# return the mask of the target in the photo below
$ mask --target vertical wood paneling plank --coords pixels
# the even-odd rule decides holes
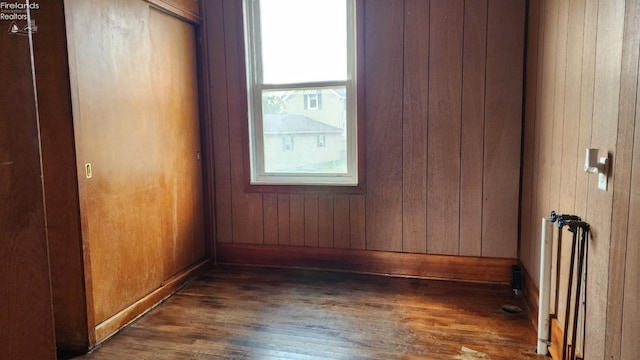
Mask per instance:
[[[576,169],[578,158],[584,156],[584,151],[578,151],[580,96],[582,67],[573,65],[582,61],[584,18],[584,1],[574,1],[565,4],[561,3],[558,9],[558,34],[556,70],[556,100],[554,106],[553,160],[551,166],[552,179],[551,183],[552,191],[551,207],[560,213],[575,214],[574,201],[575,197]],[[567,275],[570,264],[568,260],[571,256],[571,247],[569,242],[565,242],[560,255],[562,262],[561,272]],[[564,323],[566,307],[566,293],[562,293],[558,304],[561,304],[558,314],[560,323]],[[566,289],[568,285],[568,276],[563,276],[559,279],[560,283],[559,289]]]
[[[272,245],[278,244],[278,239],[279,237],[278,232],[279,228],[278,215],[278,194],[273,194],[265,193],[263,196],[263,213],[264,235],[264,243]]]
[[[541,137],[544,127],[542,123],[542,110],[541,106],[543,95],[542,88],[544,83],[545,77],[544,67],[546,22],[546,0],[537,0],[537,6],[531,5],[531,8],[537,9],[537,20],[538,30],[535,36],[537,44],[537,51],[535,75],[536,89],[531,89],[531,93],[535,94],[535,101],[531,107],[531,120],[534,124],[530,126],[533,128],[531,144],[532,148],[531,181],[532,190],[530,208],[530,216],[529,223],[531,227],[530,235],[529,239],[530,243],[528,247],[531,259],[539,259],[540,247],[538,240],[540,237],[540,230],[539,221],[542,216],[549,216],[540,209],[541,197],[537,190],[538,190],[544,178],[541,175],[542,168],[541,154],[540,150],[542,143]],[[533,264],[528,264],[529,274],[535,274],[539,273],[539,260],[533,260]],[[527,247],[525,239],[523,247]],[[523,179],[527,179],[526,174]],[[527,168],[523,169],[526,173]],[[522,208],[526,207],[525,203]]]
[[[524,123],[522,179],[521,210],[521,242],[519,252],[519,258],[524,263],[535,284],[539,287],[538,277],[539,269],[534,265],[540,261],[534,261],[536,252],[537,244],[533,237],[536,226],[534,222],[534,193],[536,136],[536,108],[538,97],[538,91],[540,71],[538,67],[538,60],[541,52],[540,29],[541,16],[540,9],[540,0],[529,1],[527,25],[528,25],[526,72],[525,116]]]
[[[278,218],[278,244],[283,245],[290,245],[290,230],[289,195],[283,194],[277,194]]]
[[[536,189],[548,189],[550,181],[550,166],[552,130],[552,125],[549,120],[552,116],[549,110],[552,109],[553,99],[553,78],[555,74],[555,28],[557,24],[557,2],[550,0],[543,0],[541,8],[540,37],[541,41],[541,48],[539,62],[540,73],[538,89],[538,106],[536,114],[536,156],[535,183]],[[536,219],[549,216],[549,211],[554,210],[549,207],[548,190],[542,191],[537,191],[534,206],[535,211],[534,215]],[[539,258],[539,250],[540,226],[534,226],[534,243],[538,243],[533,250],[535,258]],[[552,283],[552,290],[556,284]],[[534,225],[538,223],[534,219]]]
[[[540,145],[539,149],[541,188],[549,189],[551,181],[551,158],[553,155],[551,151],[553,135],[553,126],[552,119],[554,99],[555,56],[557,35],[557,22],[558,2],[551,0],[545,0],[545,15],[543,72],[542,95],[540,103]],[[538,194],[539,199],[538,206],[538,211],[539,217],[545,216],[549,216],[549,211],[554,210],[551,206],[550,201],[549,190],[543,192]],[[559,309],[555,309],[557,317],[561,317],[560,322],[565,318],[560,316]],[[536,229],[536,239],[540,238],[540,229]],[[553,248],[553,255],[557,257],[561,255],[556,254],[556,248]],[[556,285],[553,281],[555,277],[552,280],[552,290]],[[551,271],[557,271],[554,267]]]
[[[54,311],[55,341],[59,348],[82,348],[96,341],[89,336],[95,326],[92,314],[93,301],[91,291],[91,282],[86,280],[85,273],[90,271],[90,265],[85,263],[83,255],[83,241],[81,232],[76,155],[72,115],[67,39],[63,2],[40,3],[38,12],[48,14],[38,20],[38,25],[50,30],[34,37],[34,60],[37,70],[38,112],[47,115],[41,118],[40,127],[42,165],[46,199],[46,238],[49,250],[49,260]],[[0,85],[1,98],[5,101],[11,98],[11,93],[16,95],[13,81],[3,74],[10,93],[4,93]],[[3,50],[13,54],[9,62],[19,65],[17,54],[11,48],[10,42],[3,42]],[[0,352],[6,358],[18,358],[18,354],[7,352],[0,344]],[[21,332],[28,336],[29,346],[33,346],[35,332]],[[1,261],[5,274],[11,274],[8,263]],[[16,67],[10,66],[13,75],[21,77]],[[34,104],[22,98],[20,107]],[[19,123],[26,126],[28,117],[23,115]],[[17,116],[7,107],[3,106],[3,112]],[[3,148],[0,163],[9,153]],[[40,316],[30,307],[26,307],[33,316]],[[0,327],[9,328],[1,319]],[[11,138],[9,144],[17,144],[16,139]],[[1,243],[6,244],[12,243],[2,238]],[[23,285],[33,287],[31,280]],[[13,291],[13,296],[21,297],[17,291]],[[3,279],[5,290],[10,288]],[[4,196],[3,204],[10,203]],[[0,133],[8,134],[5,127]],[[12,331],[17,330],[11,323]],[[0,293],[0,298],[8,298]],[[4,229],[6,225],[0,225]]]
[[[632,172],[634,159],[637,163],[640,157],[634,156],[634,134],[636,140],[640,138],[633,130],[638,130],[636,123],[638,114],[636,109],[640,87],[639,74],[638,70],[640,54],[640,1],[626,1],[622,64],[617,141],[613,171],[616,180],[613,185],[613,204],[610,257],[609,264],[609,288],[607,302],[607,322],[605,334],[605,358],[621,359],[623,331],[623,308],[632,304],[622,302],[628,295],[625,291],[625,278],[629,278],[629,274],[637,274],[639,269],[628,266],[629,256],[633,259],[634,250],[629,247],[636,246],[630,243],[632,237],[638,238],[638,228],[634,228],[630,206],[631,199],[635,196],[631,189],[640,189],[637,172]],[[637,308],[634,315],[626,313],[632,319],[639,319]],[[631,184],[633,173],[636,177],[634,187]],[[635,219],[639,218],[636,208],[635,213]],[[625,346],[635,346],[628,342]],[[631,352],[627,352],[627,357],[631,357]],[[639,259],[636,255],[635,264]],[[635,294],[638,294],[637,286]]]
[[[427,231],[427,252],[431,254],[450,254],[454,255],[459,253],[460,155],[462,76],[462,55],[464,0],[432,0],[430,13],[429,100],[428,152]]]
[[[429,63],[429,1],[419,0],[407,0],[405,3],[404,60],[403,141],[403,219],[402,248],[403,252],[426,253],[426,243],[427,163],[427,146]]]
[[[290,245],[302,246],[304,245],[305,225],[305,206],[304,195],[293,194],[289,196],[289,210],[290,218],[289,222],[290,230]]]
[[[200,137],[200,116],[198,106],[198,75],[195,44],[196,40],[195,29],[190,24],[152,9],[149,13],[149,28],[151,43],[150,57],[154,60],[146,67],[152,74],[164,73],[163,77],[152,76],[150,86],[157,101],[153,107],[162,113],[154,116],[160,125],[155,133],[157,143],[163,142],[165,150],[152,149],[162,156],[165,177],[173,178],[173,190],[165,188],[158,191],[159,194],[173,193],[168,207],[162,206],[169,215],[154,211],[152,216],[157,218],[172,219],[168,232],[163,234],[162,249],[162,260],[155,263],[163,263],[163,280],[186,268],[204,256],[204,236],[202,178],[202,165],[195,155],[201,150]],[[147,231],[154,226],[145,221],[143,227]],[[154,138],[153,132],[146,128],[149,140]],[[142,143],[140,138],[132,141],[139,147]],[[170,106],[175,99],[179,106]],[[143,237],[135,236],[136,241],[141,241]],[[129,57],[135,57],[132,53]]]
[[[318,245],[321,247],[325,247],[330,248],[334,247],[334,197],[329,195],[318,196]]]
[[[579,135],[580,97],[582,66],[575,66],[582,61],[584,30],[585,0],[572,0],[569,5],[568,14],[566,60],[566,77],[564,93],[564,114],[562,150],[561,181],[561,189],[558,209],[564,213],[575,213],[576,180],[577,176],[576,168],[584,152],[578,149]]]
[[[582,64],[582,78],[580,103],[581,101],[579,128],[578,152],[582,154],[577,164],[576,169],[577,177],[576,182],[575,213],[586,218],[587,214],[588,189],[589,177],[585,174],[583,168],[584,162],[584,152],[586,148],[590,147],[592,130],[593,112],[593,97],[595,86],[594,82],[595,76],[595,57],[597,32],[598,2],[594,0],[586,0],[585,9],[584,37],[583,41]]]
[[[0,97],[2,104],[2,113],[0,123],[0,223],[0,280],[2,284],[0,291],[0,355],[7,359],[39,359],[48,360],[56,358],[56,350],[49,255],[48,249],[42,171],[37,111],[31,72],[30,56],[40,57],[39,49],[35,48],[35,54],[30,53],[29,38],[3,31],[0,36],[3,54],[10,55],[0,58]],[[45,2],[40,9],[50,17],[45,24],[56,24],[46,29],[50,31],[59,30],[64,33],[63,18],[54,8],[63,5]],[[43,72],[38,74],[38,81],[45,81],[45,77],[54,77],[51,73]],[[43,41],[51,41],[55,35],[42,32]],[[43,111],[41,115],[43,123],[50,114]],[[64,52],[62,42],[58,50]],[[63,59],[67,56],[62,53],[58,55]],[[32,40],[37,41],[35,33]]]
[[[349,238],[350,217],[349,200],[349,195],[335,195],[333,202],[333,242],[335,248],[349,248],[350,243]]]
[[[520,165],[520,137],[515,134],[521,134],[522,114],[522,69],[524,45],[524,28],[525,2],[509,0],[490,0],[488,13],[489,21],[487,37],[487,59],[485,121],[485,146],[483,192],[484,196],[483,211],[483,237],[482,255],[494,257],[517,257],[517,252],[519,187]]]
[[[640,222],[636,220],[640,218],[640,74],[638,74],[637,81],[638,82],[635,113],[635,125],[632,161],[632,176],[630,186],[630,194],[628,218],[628,231],[626,255],[626,264],[624,282],[624,295],[622,313],[623,314],[620,359],[632,359],[640,352],[640,344],[638,340],[640,312],[640,303],[637,298],[640,291],[640,250],[640,241],[637,240],[640,233]],[[637,1],[633,8],[637,12]],[[609,331],[617,331],[617,328],[613,328]]]
[[[482,135],[484,130],[485,73],[486,69],[486,47],[488,0],[465,2],[464,27],[463,73],[462,104],[460,203],[460,255],[471,256],[480,256],[482,243],[482,194],[484,139]]]
[[[567,63],[566,58],[568,14],[569,1],[558,1],[558,7],[556,37],[554,90],[553,109],[553,131],[551,149],[552,154],[551,159],[551,174],[549,194],[551,208],[566,214],[566,210],[562,209],[559,202],[562,184],[562,168],[561,166],[563,159],[568,155],[563,152],[564,135],[563,131],[564,127],[565,85],[565,80]]]
[[[624,28],[625,0],[612,0],[598,3],[598,24],[595,60],[594,96],[591,147],[600,149],[600,154],[614,153],[617,139],[617,125],[621,79],[622,47]],[[606,323],[607,295],[609,280],[609,259],[613,198],[612,190],[605,192],[597,189],[597,177],[590,177],[588,190],[587,219],[591,226],[592,239],[589,250],[588,268],[599,270],[589,272],[587,287],[587,298],[590,299],[588,325],[586,331],[585,358],[604,359],[604,346]],[[609,186],[615,185],[615,177],[609,175]]]
[[[349,198],[349,224],[350,248],[355,249],[366,249],[366,197],[361,195],[351,195]]]
[[[372,0],[367,2],[365,10],[365,69],[366,157],[367,169],[367,209],[366,213],[367,249],[375,250],[402,251],[402,160],[402,132],[403,50],[403,0]]]
[[[594,103],[593,99],[595,88],[595,56],[596,48],[598,9],[598,1],[592,0],[586,0],[585,5],[585,16],[583,46],[581,66],[582,70],[581,83],[580,110],[578,148],[578,152],[579,156],[576,168],[576,186],[574,204],[574,212],[578,215],[585,219],[590,219],[587,210],[587,206],[589,195],[589,185],[590,177],[583,171],[584,157],[584,149],[590,147],[591,143]]]
[[[244,171],[245,151],[247,134],[243,133],[247,130],[244,124],[247,120],[247,99],[246,95],[243,38],[242,11],[242,1],[224,0],[224,11],[227,76],[228,104],[229,118],[229,135],[231,174],[232,215],[234,243],[252,243],[256,244],[263,243],[263,233],[262,194],[249,194],[244,192],[245,175]]]
[[[304,245],[309,246],[318,247],[318,196],[312,195],[314,196],[304,196]]]
[[[227,83],[224,26],[223,0],[206,1],[205,9],[207,20],[207,46],[209,65],[209,88],[213,134],[213,154],[215,174],[216,241],[223,242],[232,242],[233,238],[232,231],[232,210],[229,138],[229,118],[227,110]]]

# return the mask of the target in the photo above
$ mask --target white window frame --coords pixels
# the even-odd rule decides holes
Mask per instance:
[[[264,84],[263,77],[261,56],[260,33],[259,0],[244,0],[245,50],[246,58],[250,161],[250,185],[301,185],[358,186],[358,146],[357,111],[356,54],[356,0],[346,0],[347,6],[347,79],[343,81],[332,81],[278,84]],[[264,144],[262,110],[262,90],[297,90],[320,89],[344,86],[346,90],[346,111],[347,173],[298,173],[266,172],[264,162]]]
[[[305,94],[304,97],[306,101],[306,109],[311,110],[318,110],[319,108],[319,101],[318,94]]]

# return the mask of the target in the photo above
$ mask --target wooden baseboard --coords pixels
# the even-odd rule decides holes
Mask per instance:
[[[519,262],[514,259],[471,257],[420,254],[359,250],[287,246],[234,244],[226,243],[217,243],[217,263],[222,264],[248,265],[255,266],[314,269],[406,277],[488,283],[511,284],[511,267]]]
[[[524,265],[521,264],[521,268],[523,269],[524,273],[523,295],[525,302],[525,304],[528,308],[532,323],[537,333],[538,327],[539,298],[539,290],[531,276]]]
[[[170,278],[164,282],[160,287],[144,297],[108,319],[95,326],[96,346],[111,337],[121,329],[126,326],[152,309],[183,286],[188,280],[195,276],[200,269],[210,261],[210,259],[204,259]]]

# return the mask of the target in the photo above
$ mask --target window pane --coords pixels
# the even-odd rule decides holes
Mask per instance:
[[[301,89],[286,91],[262,90],[263,116],[263,131],[265,171],[269,173],[324,173],[343,174],[347,173],[346,93],[345,87]],[[310,97],[315,99],[315,107],[308,106]]]
[[[347,79],[347,21],[345,0],[260,0],[260,7],[262,64],[263,68],[263,84],[277,84],[341,80]]]

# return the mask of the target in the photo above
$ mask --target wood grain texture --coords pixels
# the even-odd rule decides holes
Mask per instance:
[[[538,330],[539,296],[539,291],[538,287],[534,281],[532,275],[523,267],[523,293],[524,301],[529,311],[530,315],[530,319],[536,331]]]
[[[366,198],[363,196],[351,195],[349,205],[350,212],[349,217],[350,221],[350,249],[363,249],[367,248],[366,244],[367,240],[366,217]]]
[[[164,258],[163,267],[163,278],[168,278],[188,267],[205,255],[202,177],[200,134],[200,126],[197,53],[195,31],[193,26],[170,15],[151,9],[149,13],[149,28],[151,43],[151,72],[164,75],[151,76],[152,84],[156,96],[161,99],[162,116],[156,120],[162,124],[160,136],[169,149],[163,156],[165,180],[173,187],[168,203],[173,213],[165,218],[171,222],[169,230],[164,234],[163,245]]]
[[[540,7],[540,1],[531,1],[528,6],[527,13],[527,35],[526,42],[527,46],[526,53],[525,84],[527,84],[524,95],[522,172],[521,179],[520,222],[520,239],[535,233],[535,228],[539,225],[534,220],[535,213],[533,191],[536,177],[534,171],[536,164],[535,157],[536,151],[536,116],[538,89],[538,80],[541,74],[538,68],[539,50],[539,36],[541,16]],[[536,257],[538,252],[535,243],[519,243],[518,256],[522,263],[533,265],[524,269],[531,274],[539,274],[539,269],[532,263],[531,259]],[[539,285],[535,275],[533,278],[534,285],[537,289]]]
[[[162,10],[190,22],[198,24],[202,19],[201,11],[198,0],[145,0]]]
[[[290,208],[289,195],[283,194],[278,194],[278,244],[285,245],[289,245],[290,241]]]
[[[350,248],[350,213],[349,196],[345,195],[335,195],[333,203],[333,243],[335,248]]]
[[[540,136],[543,132],[541,99],[543,95],[542,86],[545,79],[544,74],[544,51],[543,47],[546,24],[546,6],[544,1],[531,2],[530,9],[538,10],[529,12],[529,23],[533,22],[531,16],[537,16],[537,32],[529,32],[527,40],[528,44],[532,44],[532,38],[536,38],[536,61],[527,62],[527,73],[535,74],[536,79],[527,83],[526,96],[526,101],[535,96],[534,101],[526,108],[525,121],[525,129],[530,129],[529,133],[524,134],[525,139],[530,138],[529,142],[531,146],[524,149],[530,149],[531,154],[523,154],[524,159],[531,158],[531,167],[523,167],[523,191],[526,190],[524,181],[531,178],[531,195],[527,198],[523,197],[521,207],[523,216],[529,213],[529,218],[524,218],[520,221],[529,223],[530,231],[523,236],[533,239],[540,237],[539,218],[547,216],[539,207],[543,196],[536,191],[545,178],[539,172],[544,168],[541,164],[542,152],[539,150],[543,142]],[[528,248],[530,255],[528,259],[522,256],[524,252],[520,252],[520,259],[524,262],[531,273],[539,273],[539,262],[530,259],[538,259],[540,255],[540,244],[533,242],[528,244],[521,242],[520,249]],[[524,205],[527,199],[531,200],[528,206]],[[527,54],[533,54],[533,50],[529,48]],[[530,84],[536,84],[535,88]],[[528,208],[530,212],[526,213]]]
[[[593,110],[594,104],[593,98],[595,89],[595,59],[597,32],[598,26],[597,20],[598,16],[598,4],[594,1],[586,1],[585,12],[584,39],[584,43],[582,59],[582,76],[580,122],[580,130],[578,144],[579,151],[583,151],[590,146],[592,134]],[[576,214],[587,214],[587,209],[589,182],[589,176],[577,176],[576,187],[575,210]],[[576,173],[584,172],[582,160],[577,164]]]
[[[626,1],[620,92],[619,112],[616,151],[616,165],[613,169],[615,180],[613,187],[614,194],[630,194],[630,196],[613,196],[611,243],[609,266],[609,285],[607,299],[607,329],[622,329],[622,331],[606,331],[605,336],[605,357],[621,358],[623,336],[628,340],[625,344],[625,356],[630,357],[635,345],[629,339],[628,330],[622,328],[623,318],[638,319],[640,315],[637,309],[625,312],[624,306],[633,307],[633,305],[624,301],[626,296],[634,293],[632,288],[627,294],[626,275],[638,271],[628,264],[630,256],[632,263],[637,262],[637,251],[630,242],[638,230],[630,219],[637,218],[637,210],[629,211],[633,196],[632,189],[637,189],[638,183],[632,184],[632,178],[636,175],[633,162],[639,158],[634,152],[634,138],[639,138],[635,131],[637,127],[638,109],[638,90],[640,86],[640,48],[636,45],[640,44],[640,1]],[[635,352],[640,349],[636,345]]]
[[[86,266],[80,227],[80,215],[72,117],[71,100],[69,82],[69,67],[65,33],[64,10],[62,2],[41,3],[39,11],[48,15],[38,18],[38,25],[47,31],[34,36],[34,60],[37,65],[38,105],[40,116],[40,129],[43,173],[46,201],[47,232],[55,324],[56,348],[81,352],[86,351],[95,340],[91,340],[89,336],[94,326],[92,311],[88,311],[93,300],[86,290],[90,285],[85,280],[84,274]]]
[[[507,241],[511,250],[517,246],[517,235],[481,238],[482,215],[487,208],[499,214],[501,202],[482,205],[482,183],[484,176],[484,133],[484,117],[486,45],[487,11],[488,1],[395,1],[367,0],[358,3],[359,55],[360,63],[359,103],[364,105],[360,117],[361,139],[365,148],[362,165],[366,186],[353,195],[335,189],[303,190],[277,186],[255,191],[278,195],[278,230],[280,244],[303,245],[306,227],[310,245],[317,244],[312,229],[318,223],[318,244],[333,241],[332,247],[423,253],[480,254],[480,240],[498,249]],[[213,19],[224,22],[224,26],[211,26],[209,31],[224,32],[210,37],[224,42],[224,58],[218,54],[210,64],[212,74],[227,74],[216,86],[222,87],[213,109],[215,156],[217,199],[219,242],[262,243],[264,235],[256,229],[272,229],[263,221],[273,221],[273,216],[265,216],[263,200],[247,186],[246,101],[242,28],[242,7],[234,1],[205,5],[223,11],[224,15],[212,14]],[[318,196],[318,214],[298,212],[296,196]],[[321,210],[320,198],[334,196],[333,221]],[[518,12],[516,18],[522,21],[512,32],[513,20],[501,28],[506,33],[522,34],[523,19]],[[490,171],[508,172],[514,164],[494,161]],[[504,232],[511,232],[512,223],[491,221]],[[511,128],[507,142],[520,140],[519,129]],[[517,199],[519,188],[511,186],[504,197]],[[347,212],[339,216],[346,203],[336,199],[341,196],[349,199]],[[511,50],[493,56],[504,56],[498,62],[511,57]],[[514,257],[516,252],[508,249],[503,256]],[[332,235],[322,224],[333,225]],[[432,78],[429,70],[435,68],[438,74]],[[290,198],[291,204],[280,204],[286,198]],[[435,227],[427,237],[430,222]],[[461,240],[460,229],[464,229],[465,240]],[[511,82],[522,82],[516,75]],[[348,239],[339,235],[349,231]],[[432,42],[435,33],[439,44]],[[431,87],[438,92],[434,98]],[[430,127],[437,131],[427,134]],[[282,233],[287,227],[291,234]],[[460,141],[463,132],[466,140]]]
[[[2,31],[0,36],[3,52],[11,55],[0,58],[0,75],[3,80],[0,86],[0,98],[2,109],[0,117],[0,261],[2,268],[0,279],[3,285],[0,289],[0,326],[3,330],[0,339],[0,352],[3,357],[17,359],[55,359],[55,345],[54,322],[46,231],[38,120],[32,74],[29,38]],[[43,73],[41,79],[52,75]]]
[[[548,349],[552,359],[562,359],[563,329],[558,319],[553,319],[551,322],[551,344]]]
[[[218,264],[234,264],[243,265],[328,270],[434,279],[439,279],[474,282],[509,284],[511,280],[511,266],[517,264],[517,260],[511,259],[476,257],[465,257],[438,255],[385,252],[381,251],[334,249],[297,246],[264,246],[244,244],[219,244]]]
[[[228,161],[230,165],[232,206],[233,238],[233,243],[263,243],[262,195],[244,192],[248,174],[245,174],[248,149],[243,145],[247,143],[248,130],[246,101],[247,97],[244,54],[243,37],[242,2],[231,0],[223,1],[224,21],[227,86],[228,104],[229,147],[230,151]]]
[[[580,111],[580,95],[582,79],[582,68],[573,64],[574,59],[582,59],[584,32],[585,0],[574,1],[569,4],[567,18],[567,33],[565,67],[565,79],[563,118],[563,132],[560,184],[561,188],[558,206],[558,212],[575,214],[575,205],[577,174],[576,169],[579,163],[583,161],[578,150]]]
[[[555,73],[555,63],[554,59],[556,46],[555,46],[557,19],[557,1],[541,1],[541,18],[539,32],[541,48],[538,66],[540,76],[537,89],[538,97],[536,116],[536,167],[534,171],[536,191],[534,197],[535,220],[533,228],[532,239],[539,239],[541,235],[538,223],[539,219],[549,215],[551,208],[548,191],[540,192],[536,189],[549,189],[550,177],[551,147],[553,136],[553,123],[548,120],[552,118],[554,88],[552,80]],[[539,259],[540,244],[537,242],[535,255]]]
[[[539,212],[545,211],[544,206],[555,206],[551,189],[556,184],[560,185],[557,203],[561,209],[570,209],[591,223],[592,236],[589,245],[588,283],[585,350],[584,358],[632,358],[637,350],[637,341],[631,340],[638,317],[635,302],[627,303],[631,294],[637,293],[637,288],[627,287],[637,270],[636,249],[629,249],[633,229],[634,167],[635,155],[632,150],[638,140],[637,120],[639,48],[638,3],[634,1],[597,2],[576,0],[565,4],[550,1],[536,2],[535,6],[540,8],[540,31],[537,35],[537,52],[546,54],[543,62],[529,64],[528,71],[545,72],[536,85],[535,94],[556,94],[535,99],[537,114],[532,114],[531,107],[527,107],[526,121],[534,117],[542,130],[532,136],[541,146],[533,148],[528,156],[525,145],[525,159],[529,156],[541,158],[532,174],[545,173],[531,187],[531,196],[523,199],[523,209],[531,205]],[[613,161],[612,171],[609,175],[609,188],[606,193],[596,188],[596,177],[587,174],[582,170],[585,148],[599,148],[601,153],[607,152]],[[539,235],[532,231],[522,232],[522,246],[531,249],[539,247]],[[522,261],[529,270],[536,267],[540,256],[531,252],[532,256]],[[549,147],[563,152],[560,156],[561,166],[551,162]],[[547,131],[556,131],[562,125],[562,136],[545,135]],[[527,88],[527,101],[533,101],[528,98],[535,91]],[[563,319],[564,305],[557,309]],[[567,36],[565,51],[560,43]],[[561,276],[567,274],[564,266]],[[525,129],[525,139],[530,135]]]
[[[637,275],[640,270],[640,245],[638,241],[638,235],[640,231],[640,223],[636,219],[640,218],[640,140],[640,87],[640,74],[638,74],[638,89],[636,97],[635,119],[632,168],[631,189],[630,193],[628,219],[628,235],[626,243],[626,255],[624,293],[622,312],[621,351],[620,358],[633,358],[640,350],[640,345],[637,339],[638,329],[638,320],[640,316],[640,306],[637,300],[637,295],[640,291],[640,280]],[[609,331],[616,331],[617,327],[611,326]],[[611,261],[621,261],[618,257]],[[635,31],[638,31],[637,22]],[[617,312],[621,310],[614,307]]]
[[[324,195],[318,197],[318,246],[331,248],[334,247],[334,197]]]
[[[212,132],[210,141],[213,145],[213,157],[215,181],[216,242],[232,242],[233,238],[231,175],[229,156],[230,150],[229,145],[230,141],[227,102],[228,102],[226,60],[223,1],[219,0],[203,2],[203,9],[206,20],[206,47],[209,79],[207,83],[209,92],[208,102],[211,109]]]
[[[402,251],[402,162],[397,160],[402,159],[402,125],[403,59],[402,55],[403,33],[403,1],[375,0],[367,2],[365,9],[365,22],[364,26],[365,36],[365,83],[368,89],[365,93],[366,163],[376,165],[367,167],[367,205],[366,218],[367,238],[366,245],[369,250]]]
[[[136,301],[105,321],[96,326],[95,331],[96,344],[99,344],[107,340],[114,335],[120,330],[146,313],[173,294],[177,290],[194,277],[210,260],[207,259],[193,265],[165,280],[161,286],[140,299]]]
[[[559,207],[560,205],[560,197],[562,182],[562,175],[556,177],[555,174],[561,174],[562,170],[562,159],[569,155],[562,152],[564,140],[564,124],[565,91],[567,60],[567,44],[568,12],[569,2],[565,1],[559,1],[554,9],[556,13],[555,49],[554,60],[554,96],[550,115],[553,117],[552,126],[552,135],[550,151],[552,155],[550,159],[550,171],[552,175],[550,179],[549,197],[550,207],[559,211],[565,211]]]
[[[427,143],[429,84],[429,1],[415,0],[417,1],[405,1],[404,57],[403,124],[403,152],[402,156],[403,164],[403,214],[402,251],[416,253],[426,253],[427,243],[426,221],[427,215]]]
[[[201,165],[197,157],[200,147],[197,67],[194,28],[189,24],[159,11],[140,1],[128,1],[118,4],[98,2],[66,1],[71,84],[82,218],[83,237],[91,248],[89,268],[85,266],[85,276],[90,276],[92,283],[93,310],[96,324],[101,323],[155,289],[166,279],[192,264],[205,255],[202,196]],[[93,163],[93,178],[85,178],[84,163]]]
[[[485,140],[483,194],[482,254],[486,256],[501,257],[516,257],[517,253],[518,221],[518,215],[521,139],[514,134],[521,134],[522,118],[522,70],[524,46],[525,1],[494,0],[489,3],[488,13],[486,83],[485,123],[484,134]]]
[[[138,71],[140,61],[150,62],[151,46],[149,37],[136,30],[134,36],[128,33],[135,28],[149,28],[149,8],[147,4],[130,1],[125,6],[69,1],[64,4],[67,12],[67,31],[69,40],[72,91],[78,96],[73,101],[83,237],[91,246],[91,267],[93,283],[94,313],[96,324],[105,320],[152,290],[162,281],[164,256],[162,246],[163,233],[172,222],[163,222],[163,206],[169,207],[166,191],[158,197],[161,186],[158,180],[162,173],[161,151],[157,137],[148,136],[150,130],[157,134],[161,131],[154,119],[161,116],[155,106],[139,106],[151,90],[151,80],[148,73]],[[109,16],[120,18],[121,32],[109,33]],[[129,266],[135,262],[147,270],[145,276],[135,276],[138,271]],[[84,163],[92,163],[93,178],[85,179]],[[86,57],[93,53],[99,61],[89,62]],[[127,22],[126,18],[141,19],[142,23]],[[134,276],[126,281],[121,280],[127,272]],[[168,178],[165,191],[172,185]],[[144,214],[155,214],[146,220]],[[143,176],[134,169],[149,175]]]
[[[264,244],[278,244],[278,240],[279,236],[278,231],[279,226],[278,213],[278,194],[263,194],[263,213],[264,235]]]
[[[484,129],[485,117],[487,37],[488,7],[488,1],[465,2],[464,17],[462,110],[461,110],[460,191],[460,239],[459,243],[460,255],[471,256],[480,256],[482,251],[483,181],[484,145]]]
[[[459,253],[460,194],[460,149],[462,78],[462,65],[464,0],[432,0],[430,9],[429,54],[429,98],[428,102],[429,120],[428,130],[427,213],[427,253],[455,255]]]
[[[304,196],[304,245],[307,246],[318,247],[318,196]]]
[[[548,126],[551,132],[550,144],[547,150],[549,154],[548,170],[550,174],[549,181],[549,190],[547,194],[548,208],[564,213],[560,206],[559,199],[561,191],[562,176],[561,161],[570,154],[562,153],[564,134],[562,113],[564,108],[564,89],[566,69],[567,13],[568,2],[558,2],[548,7],[554,13],[549,17],[555,21],[553,34],[553,59],[549,59],[553,64],[553,82],[548,86],[553,87],[553,97],[548,99],[550,105],[549,112],[545,114],[551,117]],[[558,299],[559,306],[556,310],[556,315],[559,319],[560,323],[564,325],[566,301],[566,289],[568,285],[568,275],[557,278],[559,292]],[[560,274],[567,274],[570,264],[568,260],[571,256],[571,245],[569,241],[564,241],[557,255],[560,259]],[[565,240],[572,236],[565,231]]]
[[[616,145],[617,126],[611,126],[618,122],[618,117],[620,89],[625,5],[623,0],[598,3],[598,26],[595,59],[594,98],[591,147],[600,149],[601,154],[614,154]],[[591,226],[591,239],[588,262],[589,276],[587,282],[587,298],[590,299],[588,325],[586,331],[585,358],[605,358],[606,303],[609,278],[609,261],[611,242],[611,230],[613,195],[611,191],[598,191],[596,177],[591,177],[589,185],[589,200],[587,204],[587,219]],[[615,182],[615,178],[610,174],[609,181]]]
[[[304,196],[296,194],[296,195],[289,195],[290,217],[290,245],[304,245],[305,227],[304,220],[305,222],[305,205]]]
[[[305,359],[440,359],[471,358],[512,359],[545,359],[532,353],[535,335],[526,314],[508,314],[499,310],[502,303],[522,304],[521,299],[513,298],[508,287],[500,285],[469,284],[311,271],[220,266],[212,269],[191,283],[148,315],[136,322],[101,348],[80,359],[148,358],[153,357],[180,359],[252,358]]]

